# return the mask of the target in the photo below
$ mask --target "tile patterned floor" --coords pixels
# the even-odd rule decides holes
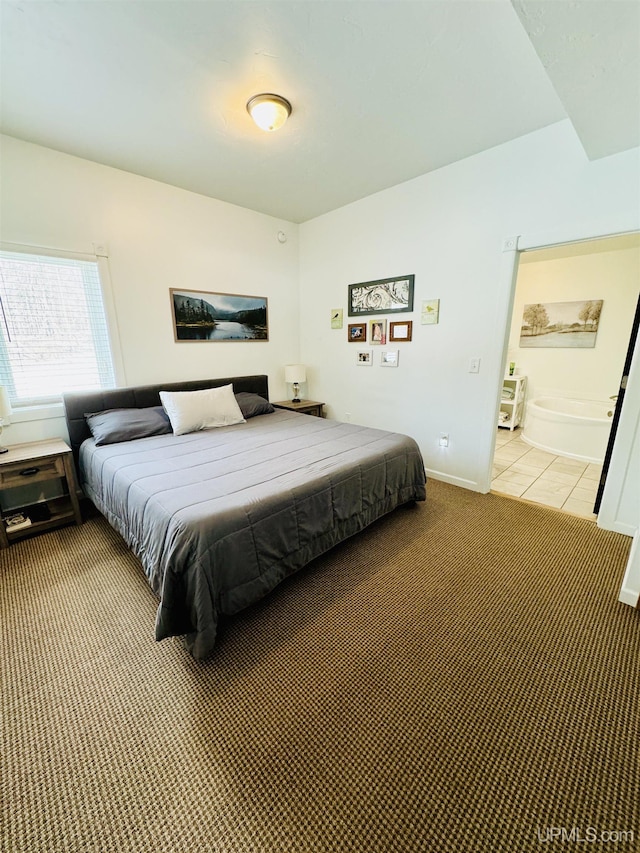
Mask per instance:
[[[532,501],[595,520],[593,507],[603,466],[554,455],[534,448],[522,441],[519,428],[513,431],[498,428],[491,487],[493,491]]]

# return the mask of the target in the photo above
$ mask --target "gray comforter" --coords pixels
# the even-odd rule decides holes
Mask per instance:
[[[219,614],[232,615],[270,592],[283,578],[401,504],[426,498],[423,459],[414,440],[406,436],[280,410],[239,425],[177,436],[165,435],[99,447],[89,438],[80,450],[81,482],[86,493],[141,560],[151,586],[160,599],[156,623],[156,639],[183,634],[194,657],[205,658],[214,647]]]

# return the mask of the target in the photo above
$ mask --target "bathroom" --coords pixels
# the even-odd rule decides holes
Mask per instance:
[[[640,234],[630,234],[521,253],[519,264],[507,360],[525,394],[517,427],[510,429],[505,415],[498,426],[491,487],[494,492],[532,501],[595,520],[593,508],[615,404],[629,342],[640,289]],[[542,304],[553,314],[559,303],[595,303],[602,300],[600,316],[586,324],[590,334],[540,335],[533,346],[526,336],[525,306]],[[510,396],[517,383],[506,383],[501,407],[511,414]],[[568,346],[549,345],[562,343],[566,337]]]

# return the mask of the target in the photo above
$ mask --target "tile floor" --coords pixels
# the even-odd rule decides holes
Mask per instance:
[[[498,428],[491,487],[493,491],[532,501],[595,520],[593,507],[603,466],[554,455],[534,448],[522,441],[519,428],[512,431]]]

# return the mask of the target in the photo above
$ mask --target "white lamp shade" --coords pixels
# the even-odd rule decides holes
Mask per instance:
[[[263,94],[252,97],[247,105],[247,109],[256,125],[263,130],[270,132],[278,129],[284,125],[291,112],[291,106],[289,102],[280,96],[269,94]]]
[[[302,383],[306,382],[306,369],[304,365],[296,364],[285,366],[285,381],[288,383]]]
[[[11,407],[7,391],[4,386],[0,386],[0,420],[6,424],[9,423],[11,412]]]

